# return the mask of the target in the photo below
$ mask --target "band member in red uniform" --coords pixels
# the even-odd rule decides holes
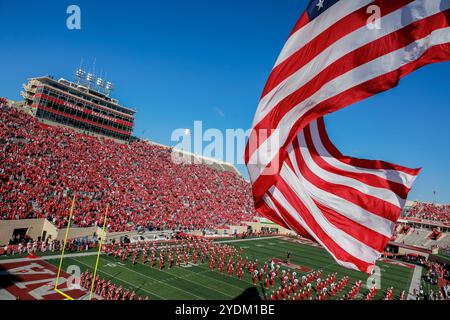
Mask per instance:
[[[162,252],[159,258],[159,270],[162,270],[163,266],[164,266],[164,262]]]
[[[178,250],[177,249],[176,256],[176,266],[179,267],[180,267],[181,263],[181,260],[180,255]]]
[[[136,252],[134,252],[132,258],[132,264],[135,265],[136,263],[137,256]]]
[[[254,270],[258,270],[258,259],[255,259],[255,260],[253,264],[253,268]]]
[[[239,271],[238,276],[239,280],[242,280],[244,273],[244,269],[243,271],[242,266]]]
[[[211,255],[210,258],[210,270],[214,270],[215,266],[215,260],[213,255]]]
[[[280,286],[279,289],[277,291],[277,300],[282,300],[282,291]]]
[[[188,264],[188,255],[186,251],[184,251],[184,265],[187,266]]]

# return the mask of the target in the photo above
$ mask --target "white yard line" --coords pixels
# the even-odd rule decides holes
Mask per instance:
[[[410,286],[407,299],[410,300],[415,300],[416,298],[414,295],[414,289],[416,289],[416,292],[419,292],[421,283],[422,269],[422,267],[420,266],[415,266],[414,272],[412,277]]]
[[[206,286],[202,285],[196,282],[189,281],[187,278],[189,278],[206,273],[216,273],[220,275],[224,275],[216,270],[212,271],[208,269],[206,269],[202,271],[196,272],[187,268],[183,270],[191,271],[190,275],[183,277],[171,274],[162,270],[159,271],[164,272],[172,276],[173,277],[166,279],[168,280],[157,280],[153,278],[155,281],[148,283],[151,284],[155,284],[159,282],[165,283],[178,279],[183,279],[185,280],[215,291],[231,298],[233,298],[233,296],[231,296],[223,292],[215,290],[216,289]],[[244,289],[243,288],[233,285],[223,280],[209,277],[208,278],[217,282],[223,283],[240,290]],[[242,282],[245,282],[250,284],[253,285],[253,283],[249,281],[247,281],[243,279]],[[197,267],[201,268],[201,264]],[[138,273],[141,274],[143,273]]]
[[[212,271],[208,269],[203,271],[197,272],[190,270],[188,271],[192,272],[192,274],[188,276],[184,277],[178,277],[182,279],[191,278],[195,276],[212,272],[213,273],[217,273],[223,275],[217,271]],[[213,280],[217,282],[222,283],[237,289],[240,290],[244,290],[244,288],[236,286],[220,279],[212,278],[213,277],[208,277],[208,279]],[[217,292],[219,292],[231,298],[234,298],[234,296],[232,296],[220,291],[218,291],[210,287],[208,288],[214,290]],[[175,279],[176,278],[171,278],[166,281],[171,281]]]
[[[171,281],[175,279],[181,279],[203,287],[229,297],[233,299],[233,296],[217,290],[211,287],[203,285],[197,282],[191,281],[187,279],[167,272],[163,270],[160,271],[172,276],[165,281],[160,280],[154,278],[133,270],[127,267],[119,265],[117,266],[145,277],[153,281],[151,282],[164,284],[175,289],[186,293],[199,299],[203,300],[204,298],[182,289],[178,287],[173,286],[166,282],[167,281]],[[253,241],[273,239],[281,238],[284,236],[273,236],[269,237],[256,238],[244,239],[236,239],[214,242],[218,244],[225,243],[231,243]],[[65,254],[63,258],[73,258],[91,256],[97,255],[97,252],[84,252],[80,253],[75,253]],[[16,258],[14,259],[8,259],[0,260],[0,264],[15,263],[29,261],[33,261],[33,259],[25,258]],[[136,285],[129,282],[119,277],[117,277],[107,272],[102,269],[101,272],[113,278],[117,278],[118,280],[136,288]],[[58,254],[56,255],[42,256],[35,260],[51,260],[60,259],[62,255]],[[243,289],[220,279],[210,278],[210,279],[238,289]],[[167,299],[143,288],[139,289],[164,300],[168,300]],[[191,277],[203,273],[210,272],[210,270],[206,270],[199,273],[190,270],[192,273]],[[90,266],[76,259],[75,260],[88,268],[92,268]],[[253,285],[253,283],[245,280],[242,281]],[[256,246],[261,247],[261,244]],[[218,271],[214,270],[213,273]]]
[[[212,290],[220,294],[222,294],[231,298],[233,298],[233,296],[227,294],[217,290],[211,287],[200,284],[201,283],[191,281],[183,277],[178,276],[174,274],[172,274],[163,270],[159,270],[159,271],[167,274],[179,279],[182,279],[189,282],[199,286],[201,286],[207,289]],[[188,270],[192,272],[194,271]],[[187,268],[186,269],[187,271]]]
[[[237,239],[221,241],[214,242],[218,244],[225,243],[230,243],[241,242],[252,241],[272,239],[281,238],[285,236],[274,236],[272,237],[253,238],[249,239]],[[70,253],[64,254],[64,258],[91,256],[99,254],[97,251],[93,252]],[[15,263],[29,261],[31,261],[34,259],[23,258],[0,259],[0,264]],[[40,256],[35,260],[53,260],[61,258],[61,254],[54,254],[56,255]],[[177,245],[178,248],[181,245]],[[102,251],[102,255],[104,254]]]
[[[190,270],[188,270],[194,274],[192,275],[197,275],[207,273],[216,273],[222,276],[225,275],[215,270],[206,269],[203,271],[197,272]],[[236,286],[220,279],[219,279],[208,277],[209,279],[214,280],[217,282],[223,283],[240,290],[243,290],[243,288]],[[228,294],[222,293],[226,295]],[[201,268],[201,266],[198,267]],[[251,284],[253,284],[252,282]],[[232,297],[231,295],[230,297]]]
[[[122,282],[126,283],[134,288],[138,289],[137,288],[136,285],[129,282],[119,277],[113,275],[107,272],[102,269],[103,270],[99,270],[99,272],[106,274],[112,278],[110,279],[115,279],[115,278]],[[155,293],[147,290],[143,288],[139,288],[139,290],[141,290],[147,292],[147,293],[158,297],[164,300],[167,300],[167,298],[162,297]],[[91,268],[92,267],[76,259],[73,260],[75,260],[79,263],[89,268]]]
[[[201,300],[203,300],[206,298],[200,297],[181,288],[173,286],[168,283],[162,281],[146,275],[142,273],[138,272],[135,271],[129,268],[124,266],[118,265],[119,267],[123,268],[132,272],[140,275],[152,280],[156,281],[156,282],[164,284],[173,288],[184,292]]]
[[[247,283],[252,286],[256,286],[254,287],[258,286],[253,283],[253,282],[243,279],[239,281],[246,283]],[[220,271],[215,270],[212,272],[217,273],[222,275],[222,273],[218,272]],[[233,286],[240,289],[241,290],[243,289],[238,287],[237,287],[233,285],[231,286]],[[227,283],[227,282],[220,280],[221,281],[225,283]]]
[[[16,263],[21,262],[26,262],[36,260],[36,261],[41,260],[52,260],[59,259],[61,258],[61,254],[56,255],[42,256],[35,259],[24,258],[2,259],[0,260],[0,264]],[[80,257],[97,255],[99,253],[97,252],[85,252],[83,253],[74,253],[66,254],[65,253],[64,258],[76,257]]]
[[[166,283],[170,282],[171,281],[179,279],[183,279],[189,281],[187,278],[191,278],[197,275],[201,275],[202,274],[211,272],[215,272],[216,271],[206,270],[198,272],[193,271],[187,268],[183,270],[186,270],[191,272],[191,274],[190,275],[182,277],[170,274],[172,277],[165,280],[155,280],[151,282],[148,282],[148,284],[155,284],[159,282]],[[208,277],[209,279],[217,281],[228,285],[240,290],[244,289],[243,288],[235,286],[219,279],[212,278]],[[213,288],[205,286],[203,287],[210,289],[211,289],[230,297],[230,298],[234,298],[231,296],[225,293],[218,291]],[[198,285],[200,284],[196,283],[194,283]]]

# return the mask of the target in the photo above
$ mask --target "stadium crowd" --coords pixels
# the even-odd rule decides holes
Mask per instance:
[[[76,193],[76,207],[72,224],[81,227],[101,225],[107,204],[109,208],[108,232],[129,231],[138,228],[179,229],[188,230],[211,229],[230,224],[238,224],[244,220],[252,220],[255,215],[249,184],[235,173],[216,170],[206,165],[192,164],[177,164],[172,161],[171,149],[140,141],[127,144],[121,144],[108,139],[91,137],[66,128],[45,126],[33,117],[19,110],[3,106],[0,111],[0,219],[46,218],[60,228],[68,224],[67,218],[73,194]]]
[[[413,218],[427,220],[443,222],[450,221],[450,205],[439,205],[428,203],[415,202],[409,209],[406,213],[405,218]]]
[[[424,261],[424,265],[427,267],[427,271],[425,275],[425,280],[430,283],[434,285],[439,285],[439,281],[442,279],[450,279],[450,270],[445,268],[442,264],[435,262]]]

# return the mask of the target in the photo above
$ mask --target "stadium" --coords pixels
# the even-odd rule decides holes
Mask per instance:
[[[87,299],[93,284],[93,298],[110,300],[143,299],[159,300],[176,299],[224,300],[241,299],[257,300],[356,299],[443,299],[448,289],[450,234],[450,205],[409,201],[373,276],[339,267],[321,246],[257,215],[252,203],[251,187],[231,164],[218,163],[214,160],[175,164],[171,160],[171,148],[129,137],[122,140],[108,134],[113,130],[99,133],[100,117],[91,117],[82,107],[76,111],[80,114],[78,123],[68,123],[76,114],[71,104],[75,94],[99,99],[101,93],[79,91],[75,84],[63,79],[43,78],[45,82],[30,79],[24,101],[16,102],[1,99],[2,150],[2,200],[0,230],[0,266],[2,270],[2,299],[68,299]],[[35,277],[32,271],[47,270],[51,275],[44,273],[39,287],[20,287],[15,281],[26,282]],[[44,88],[61,86],[58,99],[43,98]],[[108,217],[95,279],[94,272],[106,212]],[[72,272],[79,272],[80,282],[67,285]],[[61,272],[57,287],[66,295],[53,291],[61,262]],[[103,190],[118,190],[115,196]],[[88,106],[88,99],[79,101]],[[70,220],[72,203],[75,209]],[[65,253],[61,255],[65,240]]]
[[[449,1],[334,1],[314,0],[307,5],[284,46],[270,74],[257,108],[244,152],[245,174],[236,164],[175,147],[147,137],[142,129],[149,129],[156,138],[182,123],[189,112],[201,115],[204,110],[170,109],[166,106],[148,111],[132,104],[152,105],[150,90],[164,90],[160,101],[183,104],[188,95],[182,90],[184,85],[191,90],[196,78],[203,87],[210,79],[190,70],[178,91],[164,82],[174,77],[161,71],[156,82],[134,84],[131,76],[122,82],[126,87],[120,100],[116,96],[116,87],[96,65],[61,72],[65,77],[27,73],[19,92],[0,92],[0,301],[47,301],[78,300],[111,301],[119,305],[130,301],[236,301],[258,305],[320,301],[450,301],[450,201],[431,201],[433,197],[416,192],[428,200],[413,199],[409,194],[420,171],[386,162],[344,156],[332,142],[325,126],[329,114],[396,87],[401,78],[426,65],[450,60]],[[149,49],[129,47],[130,53],[110,54],[117,68],[135,75],[144,71],[123,66],[143,51],[148,59]],[[190,68],[189,63],[209,61],[208,73],[216,73],[217,63],[174,50],[187,64],[174,68],[177,75]],[[239,118],[244,112],[241,107],[222,109],[214,106],[215,121],[224,127],[229,118]],[[382,7],[380,20],[390,26],[386,29],[366,26],[369,4]],[[208,87],[198,100],[232,87],[224,83],[222,88]],[[428,170],[436,177],[448,173],[447,167]],[[239,71],[237,66],[222,71],[224,75],[233,70],[232,83]],[[47,60],[47,68],[56,71],[62,66]],[[166,59],[152,52],[157,65]],[[162,115],[170,114],[170,123],[161,123]],[[97,33],[86,41],[92,45],[99,38]],[[395,121],[393,128],[397,129],[405,117]],[[423,157],[420,147],[410,153]],[[233,99],[242,88],[233,87]],[[79,8],[68,19],[76,19]],[[282,142],[274,146],[270,144],[278,139]],[[449,149],[445,140],[441,149]],[[448,110],[448,101],[441,102]]]

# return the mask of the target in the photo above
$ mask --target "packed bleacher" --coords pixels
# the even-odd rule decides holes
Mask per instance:
[[[417,219],[434,221],[443,222],[450,222],[450,205],[439,205],[430,203],[414,202],[414,204],[406,211],[405,218],[413,218]]]
[[[81,227],[100,225],[108,204],[109,208],[108,232],[129,231],[138,228],[181,229],[188,230],[211,229],[230,224],[236,225],[245,220],[252,220],[255,215],[249,183],[233,172],[215,170],[206,165],[175,164],[171,158],[171,149],[139,141],[128,144],[120,144],[108,139],[91,137],[67,128],[45,126],[33,117],[19,110],[2,106],[0,110],[0,215],[1,220],[37,218],[46,218],[58,227],[66,227],[72,198],[76,193],[76,206],[72,224]]]
[[[447,233],[440,233],[437,228],[433,230],[422,228],[413,228],[406,225],[400,224],[396,229],[396,233],[393,239],[395,242],[412,246],[430,249],[436,246],[441,248],[445,248],[450,247],[450,235]],[[436,236],[437,233],[440,236]]]

